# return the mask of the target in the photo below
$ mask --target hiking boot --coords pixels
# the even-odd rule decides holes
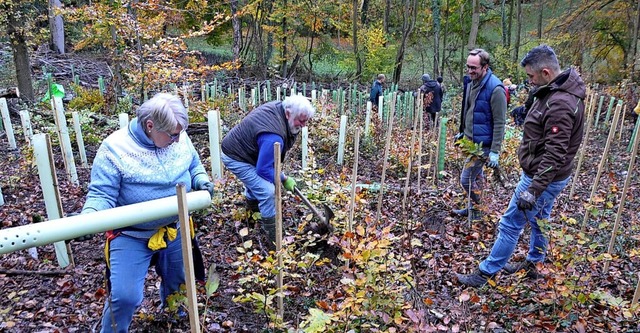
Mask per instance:
[[[471,274],[455,274],[459,282],[460,283],[467,286],[479,288],[485,285],[489,279],[493,278],[494,275],[487,274],[478,269],[477,271]]]
[[[275,250],[276,234],[276,230],[275,217],[268,218],[261,218],[260,221],[261,228],[264,233],[266,237],[267,248],[270,250]]]
[[[515,273],[521,270],[524,270],[526,274],[525,276],[530,279],[537,279],[542,277],[542,274],[537,270],[536,263],[529,261],[522,261],[524,262],[510,263],[506,264],[503,269],[506,273],[510,275]]]
[[[451,211],[451,215],[461,217],[465,217],[465,218],[469,216],[469,210],[468,208],[465,208],[461,209],[455,209]],[[483,216],[483,215],[482,211],[474,209],[471,209],[471,220],[475,221],[477,220],[481,220]]]

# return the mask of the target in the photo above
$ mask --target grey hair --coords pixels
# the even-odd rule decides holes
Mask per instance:
[[[378,74],[377,77],[378,80],[384,80],[386,78],[384,74]]]
[[[537,72],[541,71],[541,70],[546,68],[558,74],[561,70],[557,57],[553,49],[549,46],[545,44],[542,44],[536,47],[535,47],[528,52],[519,64],[523,67],[530,66],[531,69]]]
[[[283,108],[289,111],[291,116],[295,118],[299,115],[306,115],[309,119],[313,117],[315,112],[314,108],[306,97],[299,95],[293,95],[285,98],[285,99],[282,103]]]
[[[186,130],[189,123],[187,112],[181,101],[177,96],[167,93],[158,93],[139,107],[136,112],[138,119],[139,125],[143,127],[147,120],[152,120],[158,130],[163,131],[170,132],[176,129],[179,124],[182,128],[182,130]]]
[[[483,49],[479,48],[477,48],[470,51],[469,50],[469,55],[474,56],[479,56],[480,60],[480,64],[481,66],[490,65],[490,56],[488,52]]]

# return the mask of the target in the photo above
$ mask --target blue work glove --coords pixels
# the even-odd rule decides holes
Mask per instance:
[[[204,181],[197,184],[195,189],[198,190],[207,190],[212,198],[213,196],[214,185],[212,182],[206,181]]]
[[[283,182],[283,186],[289,191],[293,192],[297,184],[296,183],[295,179],[292,177],[287,177],[285,181]]]
[[[498,153],[490,152],[489,154],[489,158],[486,164],[487,164],[488,167],[493,168],[493,169],[498,168],[499,164],[499,155]]]
[[[527,191],[522,191],[524,192],[521,192],[517,200],[517,207],[521,210],[526,211],[530,210],[534,208],[536,204],[536,198],[531,192]]]

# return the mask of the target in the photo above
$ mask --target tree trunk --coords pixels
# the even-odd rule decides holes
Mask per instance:
[[[516,33],[516,38],[514,46],[514,53],[513,62],[515,63],[519,63],[519,51],[521,38],[522,20],[522,6],[521,1],[523,0],[517,0],[517,10],[516,8],[517,13],[517,17],[516,22],[517,22]]]
[[[541,41],[542,39],[542,28],[543,18],[544,4],[544,0],[539,0],[539,4],[538,13],[539,11],[537,26],[538,31],[537,32],[538,41]]]
[[[507,22],[506,5],[506,0],[502,0],[501,3],[501,14],[502,34],[502,43],[503,47],[507,47]]]
[[[472,19],[467,47],[468,51],[474,49],[476,45],[476,41],[479,27],[480,19],[480,0],[472,0],[473,13],[472,14]]]
[[[631,55],[632,55],[631,59],[632,63],[631,64],[630,79],[635,80],[636,68],[638,61],[637,57],[639,56],[637,51],[638,47],[638,42],[640,26],[640,0],[638,0],[636,12],[636,18],[634,24],[633,39],[631,45]]]
[[[288,74],[287,61],[287,37],[288,31],[286,16],[282,18],[282,30],[283,36],[282,41],[281,58],[281,77],[286,78]],[[287,8],[288,2],[289,1],[285,0],[283,2],[283,8]]]
[[[444,74],[445,64],[445,60],[447,56],[448,38],[449,25],[448,22],[449,16],[448,18],[449,8],[449,0],[446,0],[445,5],[445,12],[444,21],[445,23],[443,29],[443,39],[442,43],[443,47],[442,48],[441,65],[440,67],[443,74]]]
[[[18,88],[21,94],[23,100],[32,101],[34,100],[34,91],[33,91],[28,49],[26,43],[25,31],[22,29],[23,23],[16,18],[15,14],[19,9],[6,4],[1,6],[7,15],[7,34],[9,38],[13,55],[14,64],[16,69],[16,77],[18,84]]]
[[[417,0],[403,0],[403,13],[402,36],[400,44],[396,55],[396,59],[393,77],[396,83],[400,81],[401,74],[404,57],[407,41],[413,30],[417,16]]]
[[[508,50],[511,46],[513,16],[514,8],[514,4],[516,0],[511,0],[509,6],[508,20],[507,39],[506,47]]]
[[[369,4],[369,0],[362,0],[361,17],[361,23],[363,26],[366,25],[367,21],[367,15]]]
[[[50,47],[55,53],[60,54],[65,54],[65,49],[64,26],[63,19],[61,15],[55,13],[56,11],[61,9],[62,6],[60,0],[49,0],[49,15],[50,39]]]
[[[440,36],[441,23],[440,6],[440,0],[432,0],[432,13],[434,25],[434,46],[433,67],[433,71],[434,79],[440,75],[439,61],[440,53],[440,40],[439,42]]]
[[[352,5],[353,5],[352,20],[353,49],[356,63],[356,70],[355,79],[358,80],[362,73],[362,63],[359,52],[358,47],[358,40],[357,36],[358,32],[358,19],[357,21],[358,13],[358,0],[353,0]]]
[[[387,34],[388,36],[389,32],[389,20],[391,8],[391,0],[385,0],[385,8],[383,16],[383,29],[386,35]]]
[[[240,23],[240,20],[237,14],[238,8],[238,0],[231,0],[230,5],[232,18],[233,40],[232,51],[233,49],[233,61],[238,62],[240,55],[241,35],[242,35]]]

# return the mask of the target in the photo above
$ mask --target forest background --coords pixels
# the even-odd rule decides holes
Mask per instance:
[[[47,71],[47,62],[33,63],[29,57],[43,51],[43,44],[57,54],[89,54],[108,63],[110,69],[105,78],[110,81],[117,98],[126,93],[142,99],[144,91],[166,90],[168,84],[197,84],[217,78],[223,82],[228,78],[262,80],[273,79],[328,83],[329,87],[357,82],[368,85],[378,73],[385,73],[394,82],[407,89],[416,89],[423,73],[444,77],[449,86],[458,86],[464,71],[464,60],[469,49],[483,47],[492,54],[492,70],[502,79],[510,75],[515,83],[521,83],[526,76],[517,64],[528,49],[541,43],[548,43],[556,49],[564,67],[571,65],[579,66],[587,81],[614,85],[623,82],[637,82],[639,64],[637,60],[640,1],[624,0],[601,1],[587,0],[554,1],[408,0],[308,1],[294,0],[232,1],[87,1],[32,1],[0,0],[0,38],[11,45],[12,62],[3,63],[0,86],[17,85],[26,100],[34,100],[33,86]],[[63,76],[54,68],[49,68],[54,76]],[[82,77],[82,68],[76,68],[76,73]]]

